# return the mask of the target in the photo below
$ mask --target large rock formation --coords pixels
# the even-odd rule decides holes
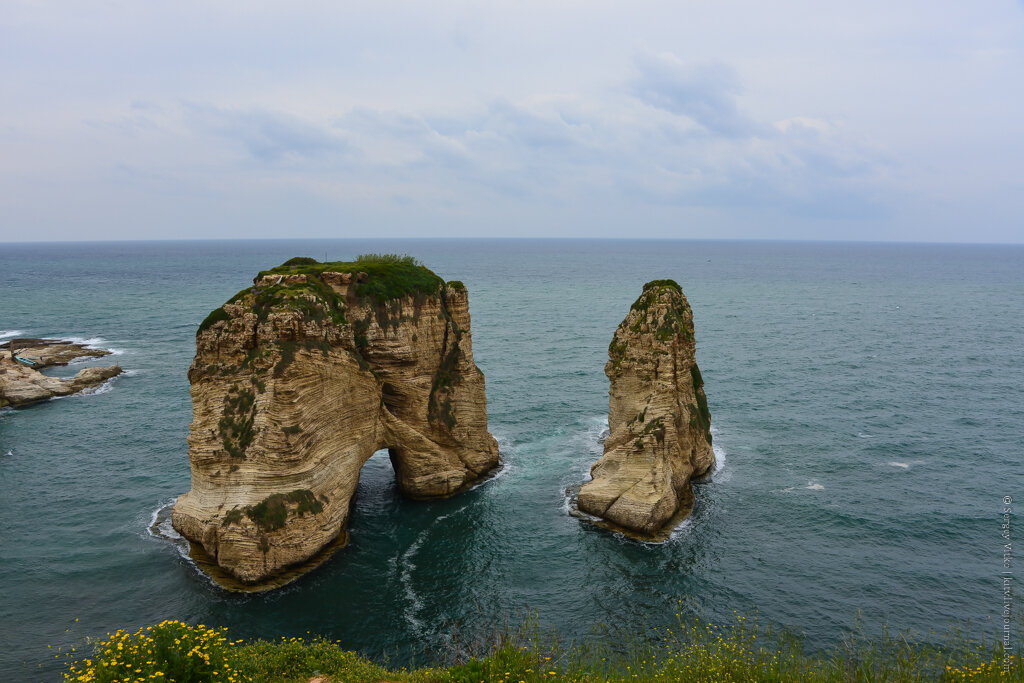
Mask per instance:
[[[56,365],[66,365],[73,360],[88,357],[101,357],[111,354],[107,350],[91,348],[79,343],[56,339],[21,338],[11,340],[0,345],[0,408],[18,406],[76,393],[95,387],[122,372],[119,366],[83,368],[74,378],[65,379],[45,375],[39,370]]]
[[[581,487],[577,501],[579,510],[601,518],[629,535],[646,539],[666,536],[680,515],[687,513],[691,497],[690,478],[709,473],[714,465],[710,419],[701,375],[696,363],[692,311],[678,284],[668,279],[648,282],[624,320],[618,327],[611,342],[605,372],[610,379],[609,434],[605,442],[603,456],[591,468],[592,479]]]
[[[261,584],[345,538],[350,506],[362,466],[377,449],[388,448],[400,490],[409,497],[425,499],[452,495],[487,474],[498,462],[497,441],[488,433],[484,377],[473,361],[467,291],[460,282],[447,282],[408,258],[380,257],[352,262],[318,263],[311,259],[293,259],[256,277],[253,285],[210,314],[197,332],[197,353],[189,370],[194,416],[189,437],[192,489],[176,501],[171,515],[174,529],[201,547],[221,569],[245,584]]]

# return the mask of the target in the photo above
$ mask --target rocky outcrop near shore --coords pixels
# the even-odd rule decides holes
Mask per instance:
[[[610,381],[609,430],[602,457],[591,467],[592,480],[582,485],[577,497],[578,510],[600,518],[614,528],[639,539],[652,540],[665,536],[688,511],[692,497],[690,479],[710,473],[714,465],[710,419],[701,375],[696,363],[692,311],[679,285],[670,279],[649,282],[613,335],[605,371]]]
[[[56,339],[21,338],[8,341],[0,345],[0,408],[19,406],[77,393],[96,387],[111,378],[121,374],[122,369],[118,366],[84,368],[73,378],[65,379],[44,375],[40,370],[57,365],[65,365],[76,359],[109,355],[110,351],[88,347],[79,343]]]
[[[488,432],[484,378],[473,361],[468,296],[461,282],[447,282],[409,258],[386,257],[352,262],[319,263],[311,259],[293,259],[254,278],[254,284],[211,313],[197,332],[197,353],[189,371],[194,412],[188,442],[193,487],[172,507],[173,528],[197,545],[220,569],[244,584],[263,585],[289,568],[310,561],[324,549],[344,542],[351,503],[363,464],[377,450],[388,448],[400,490],[407,496],[424,499],[450,496],[479,480],[498,464],[498,444]]]

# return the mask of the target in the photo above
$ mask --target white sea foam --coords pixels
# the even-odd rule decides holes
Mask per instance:
[[[681,537],[690,534],[693,528],[694,520],[692,514],[687,517],[670,531],[668,537],[663,540],[643,540],[631,538],[624,533],[616,531],[614,535],[620,542],[641,545],[642,547],[651,548],[662,546],[677,542]]]
[[[823,485],[812,480],[806,485],[798,488],[802,490],[820,491],[826,489]],[[796,485],[772,491],[776,493],[794,493],[797,489]]]
[[[423,530],[401,556],[401,566],[400,581],[402,585],[404,594],[409,603],[409,607],[404,611],[403,616],[413,632],[419,635],[425,635],[425,628],[423,623],[417,616],[424,606],[423,600],[415,590],[412,579],[412,571],[416,569],[413,559],[424,542],[436,526],[448,518],[458,514],[465,510],[469,506],[464,506],[454,511],[437,517]]]
[[[124,354],[124,349],[110,348],[107,341],[100,337],[92,337],[88,338],[75,336],[61,336],[59,335],[55,337],[72,343],[77,344],[89,349],[96,349],[109,351],[111,355],[116,356]]]
[[[116,378],[111,378],[96,387],[89,387],[78,393],[83,396],[94,396],[108,393],[112,388],[112,381]]]
[[[913,461],[889,461],[887,465],[898,468],[903,469],[909,469],[914,466],[919,465],[925,462],[921,460],[915,460]]]
[[[713,444],[713,450],[715,457],[715,464],[711,474],[712,479],[718,482],[726,482],[731,478],[732,472],[731,468],[726,471],[727,453],[724,447],[720,444]]]
[[[11,337],[17,337],[23,335],[22,331],[18,330],[0,330],[0,339]]]
[[[498,444],[499,455],[501,459],[497,468],[488,476],[472,485],[468,490],[474,490],[487,484],[506,477],[517,469],[508,459],[508,455],[514,448],[511,439],[503,435],[493,434]]]
[[[189,554],[189,542],[175,530],[171,522],[171,509],[178,498],[172,498],[154,508],[145,532],[150,536],[168,542],[174,547],[181,556],[195,566]]]
[[[664,544],[677,540],[682,536],[690,533],[693,526],[693,519],[692,514],[684,520],[671,531],[668,539],[661,544]]]
[[[146,529],[148,536],[171,545],[179,555],[194,571],[212,586],[219,587],[212,577],[202,571],[190,555],[190,543],[174,529],[171,520],[171,508],[177,499],[173,498],[154,509],[150,517],[150,521]]]
[[[630,537],[620,531],[615,531],[611,532],[615,539],[624,544],[635,544],[645,548],[653,548],[666,545],[677,542],[680,538],[692,532],[694,521],[692,514],[670,530],[668,537],[663,540],[643,540]],[[591,516],[584,513],[579,513],[584,517],[593,521],[605,521],[600,518]]]
[[[565,494],[563,498],[562,511],[565,514],[571,514],[572,510],[570,502],[571,502],[571,496],[570,489],[567,488],[564,490]],[[586,514],[584,513],[580,512],[581,515]]]
[[[45,401],[56,401],[79,397],[90,397],[104,394],[111,391],[113,381],[118,377],[112,377],[96,387],[88,387],[76,393],[60,396],[53,396]]]
[[[62,340],[89,348],[101,348],[101,345],[105,343],[105,339],[98,337],[92,337],[88,338],[76,336],[68,336],[58,335],[52,338],[57,338]]]
[[[598,415],[586,419],[582,428],[568,437],[567,450],[572,454],[582,453],[586,455],[574,459],[570,465],[565,471],[565,475],[560,482],[560,488],[564,494],[562,507],[564,512],[568,514],[571,508],[572,491],[581,484],[591,481],[590,469],[594,462],[603,455],[603,444],[609,432],[607,415]],[[580,516],[587,516],[581,512]]]
[[[107,393],[112,390],[113,384],[119,377],[132,376],[138,374],[138,370],[129,370],[108,379],[96,387],[91,387],[84,389],[73,395],[84,396],[94,396]],[[54,397],[50,400],[54,400],[67,397]]]
[[[610,432],[607,415],[591,417],[586,422],[584,429],[573,437],[574,445],[582,445],[590,454],[603,455],[604,449],[604,443]]]
[[[409,604],[403,615],[407,623],[415,634],[422,635],[424,626],[422,621],[417,617],[417,613],[422,609],[424,603],[413,587],[411,573],[416,567],[411,558],[419,549],[425,536],[429,531],[429,526],[410,546],[402,556],[402,569],[399,577],[403,588],[403,592]]]
[[[495,470],[488,476],[480,480],[469,487],[466,491],[471,491],[504,478],[518,469],[507,461],[503,459]]]
[[[498,429],[496,430],[492,430],[492,434],[495,438],[498,444],[499,452],[512,448],[514,444],[511,438]]]
[[[86,388],[74,395],[85,396],[94,396],[107,393],[112,390],[113,384],[118,377],[128,374],[123,372],[122,375],[115,376],[108,379],[98,386]],[[63,397],[53,397],[56,398],[65,398]]]

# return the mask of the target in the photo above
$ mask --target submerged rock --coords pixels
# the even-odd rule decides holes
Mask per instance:
[[[460,282],[446,282],[410,259],[324,263],[297,258],[256,276],[253,286],[238,293],[204,320],[197,334],[197,353],[189,371],[194,416],[188,438],[193,489],[176,500],[171,517],[175,529],[200,547],[225,572],[244,584],[274,585],[272,579],[290,567],[314,559],[322,549],[342,545],[361,467],[376,450],[388,448],[399,488],[407,496],[424,499],[450,496],[481,478],[498,464],[498,445],[488,431],[484,377],[473,361],[467,289]]]
[[[610,381],[609,430],[602,457],[591,467],[592,480],[581,486],[577,500],[578,510],[601,518],[631,536],[647,539],[665,535],[689,507],[691,478],[709,473],[714,465],[710,419],[701,375],[696,363],[692,311],[679,285],[670,279],[648,282],[624,320],[618,327],[611,342],[605,372]]]
[[[106,350],[90,348],[80,343],[56,339],[20,338],[0,344],[0,408],[19,406],[77,393],[97,386],[122,372],[119,366],[84,368],[74,378],[64,379],[45,375],[39,370],[56,365],[66,365],[74,359],[89,357],[101,357],[112,353]]]

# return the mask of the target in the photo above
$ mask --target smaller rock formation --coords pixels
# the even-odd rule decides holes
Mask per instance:
[[[0,408],[18,406],[76,393],[99,385],[123,371],[119,366],[84,368],[74,378],[64,379],[44,375],[40,370],[57,365],[66,365],[73,360],[85,357],[99,357],[110,355],[109,351],[87,347],[81,344],[64,340],[24,338],[11,340],[0,345]]]
[[[692,311],[679,285],[671,280],[657,280],[645,284],[642,293],[614,334],[605,371],[610,380],[609,434],[604,445],[604,455],[591,468],[592,480],[581,486],[577,501],[578,510],[602,518],[611,527],[644,541],[664,538],[692,506],[691,478],[708,474],[714,466],[710,418],[701,375],[696,363]]]

